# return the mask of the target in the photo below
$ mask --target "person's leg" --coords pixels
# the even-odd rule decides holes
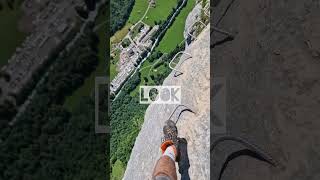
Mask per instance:
[[[177,154],[177,151],[174,145],[167,147],[161,158],[157,161],[154,171],[153,176],[155,180],[176,180],[177,178],[175,163],[176,158]]]
[[[167,120],[163,129],[164,136],[163,141],[160,147],[162,151],[162,155],[160,159],[158,160],[154,169],[153,175],[153,179],[158,180],[177,180],[177,177],[175,163],[177,161],[178,157],[178,137],[177,139],[178,134],[177,127],[176,127],[174,122]]]

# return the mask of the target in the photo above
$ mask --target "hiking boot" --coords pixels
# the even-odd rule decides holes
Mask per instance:
[[[178,141],[177,140],[178,135],[178,131],[176,126],[174,122],[171,120],[167,120],[165,123],[164,128],[163,126],[164,139],[168,140],[169,139],[173,141],[174,142]]]
[[[179,153],[179,147],[178,136],[178,132],[177,128],[175,124],[172,120],[167,120],[163,128],[164,138],[163,136],[161,147],[162,152],[163,154],[167,147],[174,145],[175,147],[176,161],[178,161]]]

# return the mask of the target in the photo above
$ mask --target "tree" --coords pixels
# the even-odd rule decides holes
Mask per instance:
[[[131,43],[131,41],[127,38],[125,38],[122,42],[122,46],[125,48],[129,46]]]
[[[115,1],[110,1],[110,20],[111,34],[112,36],[115,32],[123,27],[127,21],[134,4],[134,0],[113,0]]]
[[[90,34],[86,34],[75,42],[75,46],[62,56],[63,61],[55,59],[56,62],[49,71],[44,81],[38,84],[36,88],[37,92],[21,115],[17,117],[17,120],[14,126],[8,126],[8,121],[3,121],[0,134],[0,139],[7,139],[2,143],[3,147],[0,151],[0,179],[42,179],[45,177],[51,177],[54,179],[63,179],[62,174],[66,177],[71,177],[76,179],[82,171],[87,179],[94,179],[105,174],[100,163],[107,164],[105,161],[105,152],[100,149],[107,146],[102,145],[99,138],[95,137],[94,128],[94,120],[92,115],[94,111],[94,103],[85,101],[83,104],[84,108],[73,110],[79,112],[70,114],[63,105],[64,98],[80,86],[84,79],[89,74],[95,69],[97,62],[97,52],[93,50],[97,43]],[[8,109],[12,111],[16,109],[14,104],[7,102]],[[67,169],[69,170],[62,173],[62,169]],[[6,116],[0,115],[2,120]],[[85,152],[88,156],[83,156]],[[96,156],[89,156],[92,154]]]
[[[148,82],[148,78],[146,77],[142,77],[144,78],[144,82],[148,83],[146,82]]]

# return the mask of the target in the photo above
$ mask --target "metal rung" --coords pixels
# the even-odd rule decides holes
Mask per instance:
[[[170,65],[172,64],[172,63],[176,58],[179,54],[185,54],[189,56],[190,57],[186,59],[192,58],[192,55],[183,51],[181,51],[177,53],[172,59],[169,64],[169,68],[175,71],[181,73],[179,74],[183,74],[183,72],[178,70]]]
[[[208,9],[210,13],[210,5],[208,5],[207,8],[204,9],[204,14],[208,17],[210,18],[210,14],[207,13]]]
[[[168,120],[172,120],[174,123],[175,121],[175,123],[176,125],[181,115],[184,111],[188,111],[192,113],[196,114],[195,112],[190,109],[190,108],[185,105],[179,104],[181,105],[176,106],[174,110],[172,112],[168,119]],[[183,109],[181,109],[181,110],[176,120],[176,121],[173,120],[172,117],[173,115],[179,107],[183,107]]]
[[[187,31],[188,35],[189,35],[195,39],[196,39],[198,38],[190,33],[190,28],[192,28],[195,23],[199,22],[203,25],[204,25],[205,28],[206,26],[207,25],[200,20],[197,21],[196,20],[193,24],[188,27]]]

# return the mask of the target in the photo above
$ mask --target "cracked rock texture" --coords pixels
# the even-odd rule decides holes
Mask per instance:
[[[187,106],[193,110],[196,114],[186,111],[181,114],[179,121],[177,125],[180,137],[184,137],[188,142],[188,153],[190,164],[189,174],[191,179],[198,180],[205,180],[210,179],[210,108],[210,63],[210,51],[209,47],[210,43],[210,28],[208,25],[204,30],[192,44],[186,48],[186,52],[192,54],[192,59],[186,55],[182,55],[179,64],[175,67],[184,73],[180,76],[174,77],[174,70],[165,80],[163,85],[168,85],[181,86],[181,100],[182,104]],[[124,179],[129,180],[142,180],[151,179],[151,177],[155,164],[161,155],[159,147],[161,142],[163,124],[169,117],[171,113],[177,105],[167,104],[151,104],[146,111],[144,122],[141,130],[136,140],[125,172]],[[178,164],[176,163],[178,177],[180,178],[178,171]]]

